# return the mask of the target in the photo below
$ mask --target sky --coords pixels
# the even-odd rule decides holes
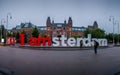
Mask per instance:
[[[111,23],[109,20],[110,16],[113,16],[116,22],[118,22],[120,22],[120,0],[0,0],[0,20],[4,18],[6,21],[7,14],[10,13],[11,13],[12,17],[12,19],[9,19],[8,22],[8,27],[9,29],[16,26],[16,25],[20,25],[21,22],[25,23],[26,22],[30,22],[38,26],[46,26],[46,21],[48,16],[50,16],[52,21],[53,19],[55,23],[63,23],[65,19],[67,22],[68,20],[69,19],[67,18],[72,17],[73,22],[73,26],[78,26],[78,27],[82,26],[86,27],[89,25],[93,25],[93,22],[96,21],[98,22],[99,28],[103,29],[107,32],[105,33],[112,33],[113,31],[113,24],[111,19]],[[118,33],[118,27],[117,23],[116,23],[115,28],[115,33]],[[6,23],[3,24],[6,25]]]

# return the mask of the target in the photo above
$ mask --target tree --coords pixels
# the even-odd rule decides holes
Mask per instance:
[[[106,33],[105,37],[108,41],[110,43],[114,42],[113,41],[113,34],[111,33],[107,34]]]
[[[113,38],[114,36],[114,43],[116,43],[117,44],[119,40],[120,43],[120,34],[115,34],[113,35],[113,33],[108,33],[110,34],[106,34],[106,40],[107,38],[109,43],[113,43]]]
[[[12,35],[13,34],[9,33],[8,32],[7,37],[11,37]]]
[[[92,30],[87,29],[84,33],[85,35],[86,38],[88,34],[92,34]]]
[[[104,30],[100,29],[95,29],[93,30],[87,30],[85,31],[85,35],[87,38],[87,34],[91,34],[92,36],[92,38],[105,38],[105,34]]]
[[[13,37],[16,37],[16,33],[14,31],[12,34]]]
[[[39,32],[37,28],[35,27],[32,32],[32,36],[38,38],[39,36]]]
[[[17,32],[15,37],[17,41],[18,44],[20,41],[19,42],[20,36],[19,32]]]
[[[103,30],[99,29],[96,29],[92,31],[92,38],[105,38],[105,34]]]
[[[43,38],[48,37],[44,34],[42,34],[42,37],[45,37]]]
[[[2,37],[3,38],[7,37],[5,36],[6,34],[5,33],[5,29],[4,25],[0,25],[2,26],[0,27],[2,30],[2,31],[1,33],[1,29],[0,31],[0,35],[2,33]]]

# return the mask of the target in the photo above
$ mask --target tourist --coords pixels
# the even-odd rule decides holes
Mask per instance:
[[[97,53],[97,49],[99,45],[100,44],[96,41],[94,41],[94,51],[96,55]]]

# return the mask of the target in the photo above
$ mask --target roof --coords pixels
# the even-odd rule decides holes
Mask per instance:
[[[93,29],[93,26],[88,25],[89,30],[90,29]]]
[[[19,25],[17,26],[16,27],[17,30],[21,29],[21,26]]]
[[[20,25],[18,25],[14,28],[12,29],[20,30],[18,29],[25,28],[34,28],[36,26],[34,25],[33,24],[29,22],[30,23],[23,23]]]

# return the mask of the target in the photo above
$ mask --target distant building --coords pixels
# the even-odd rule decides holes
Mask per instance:
[[[88,30],[91,30],[98,29],[98,26],[97,21],[94,21],[93,25],[91,26],[92,25],[88,25]]]
[[[72,37],[76,36],[83,37],[84,35],[84,31],[87,29],[84,27],[75,27],[73,26],[73,22],[71,17],[70,16],[67,23],[65,19],[64,23],[54,23],[54,19],[51,23],[51,21],[50,17],[48,17],[46,23],[47,30],[46,28],[47,34],[46,32],[47,37],[61,37],[61,35],[63,35],[67,37]]]
[[[22,33],[24,31],[25,31],[28,38],[32,37],[32,31],[34,27],[35,29],[35,25],[33,25],[33,24],[29,22],[30,23],[21,23],[21,25],[18,25],[12,29],[12,32],[17,33],[17,32]]]
[[[39,32],[39,37],[46,37],[46,26],[37,26],[37,28]]]
[[[50,37],[61,37],[61,35],[65,35],[67,37],[71,37],[72,35],[72,27],[73,25],[71,17],[70,16],[67,24],[65,20],[64,23],[54,23],[54,21],[51,22],[50,16],[49,18],[48,16],[46,24],[47,30],[47,36]]]
[[[86,27],[72,27],[72,32],[73,30],[72,35],[72,36],[83,37],[84,37],[84,32],[86,31]]]
[[[36,26],[39,32],[39,37],[61,37],[61,35],[63,35],[67,37],[84,37],[84,33],[86,30],[87,29],[91,30],[99,28],[98,27],[98,25],[96,21],[94,22],[92,26],[90,25],[89,24],[88,28],[81,26],[82,27],[73,26],[73,22],[71,17],[68,18],[68,21],[65,20],[63,23],[55,23],[53,19],[52,22],[49,16],[46,21],[46,25],[44,26]],[[24,30],[26,33],[28,38],[32,37],[32,32],[34,27],[35,29],[35,25],[33,25],[33,24],[29,22],[30,23],[22,23],[19,25],[18,25],[12,29],[12,32],[17,33],[17,32],[22,33]]]

